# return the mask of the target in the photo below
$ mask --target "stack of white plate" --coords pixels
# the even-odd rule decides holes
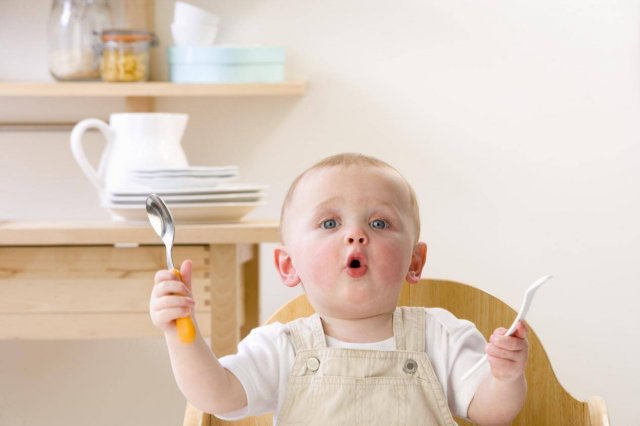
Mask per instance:
[[[211,187],[219,184],[237,180],[239,175],[238,166],[218,166],[214,167],[198,166],[192,166],[185,168],[163,169],[150,169],[130,170],[128,174],[128,181],[135,187],[141,186],[146,188],[150,187],[158,189],[166,189],[189,188]]]
[[[230,222],[237,221],[258,206],[264,204],[266,186],[235,182],[238,178],[238,170],[236,166],[227,166],[223,167],[193,167],[178,169],[130,170],[130,184],[126,189],[103,192],[101,199],[103,207],[107,209],[115,220],[138,221],[147,221],[147,216],[145,204],[147,196],[151,193],[159,194],[169,207],[175,220],[181,222]]]

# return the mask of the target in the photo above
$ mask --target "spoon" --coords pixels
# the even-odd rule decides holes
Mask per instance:
[[[170,211],[160,196],[156,194],[150,194],[146,200],[146,208],[149,220],[153,229],[161,239],[165,246],[166,250],[167,268],[182,282],[182,277],[178,269],[174,267],[172,256],[172,250],[175,232],[175,228],[172,215]],[[194,341],[196,334],[194,324],[190,317],[176,319],[176,325],[179,338],[184,343],[190,343]]]
[[[546,275],[535,281],[526,291],[519,311],[514,321],[504,335],[509,336],[513,335],[515,332],[519,321],[524,321],[526,315],[529,309],[535,293],[539,287],[547,281],[552,278],[552,275]],[[462,378],[463,381],[469,378],[487,359],[487,355],[485,354]]]

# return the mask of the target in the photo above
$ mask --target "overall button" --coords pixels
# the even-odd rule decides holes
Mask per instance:
[[[309,370],[313,372],[317,371],[319,369],[320,363],[318,359],[314,357],[311,357],[306,360],[306,365]]]
[[[416,361],[412,359],[407,359],[404,364],[403,370],[405,373],[412,374],[416,372],[417,371],[418,365]]]

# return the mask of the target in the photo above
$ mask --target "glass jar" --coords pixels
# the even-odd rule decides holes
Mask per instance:
[[[110,30],[101,32],[102,45],[101,76],[103,81],[114,82],[130,82],[145,81],[149,79],[150,73],[150,61],[149,56],[151,47],[157,44],[155,35],[147,31],[139,30]]]
[[[58,80],[97,80],[100,76],[100,40],[99,35],[104,29],[112,26],[111,10],[108,0],[54,0],[50,10],[48,28],[49,56],[49,69],[52,76]]]

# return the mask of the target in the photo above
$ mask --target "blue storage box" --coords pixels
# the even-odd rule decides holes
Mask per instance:
[[[169,75],[170,81],[178,83],[269,83],[282,82],[284,78],[284,71],[285,53],[284,48],[274,47],[208,46],[204,47],[188,46],[173,46],[168,49]]]

